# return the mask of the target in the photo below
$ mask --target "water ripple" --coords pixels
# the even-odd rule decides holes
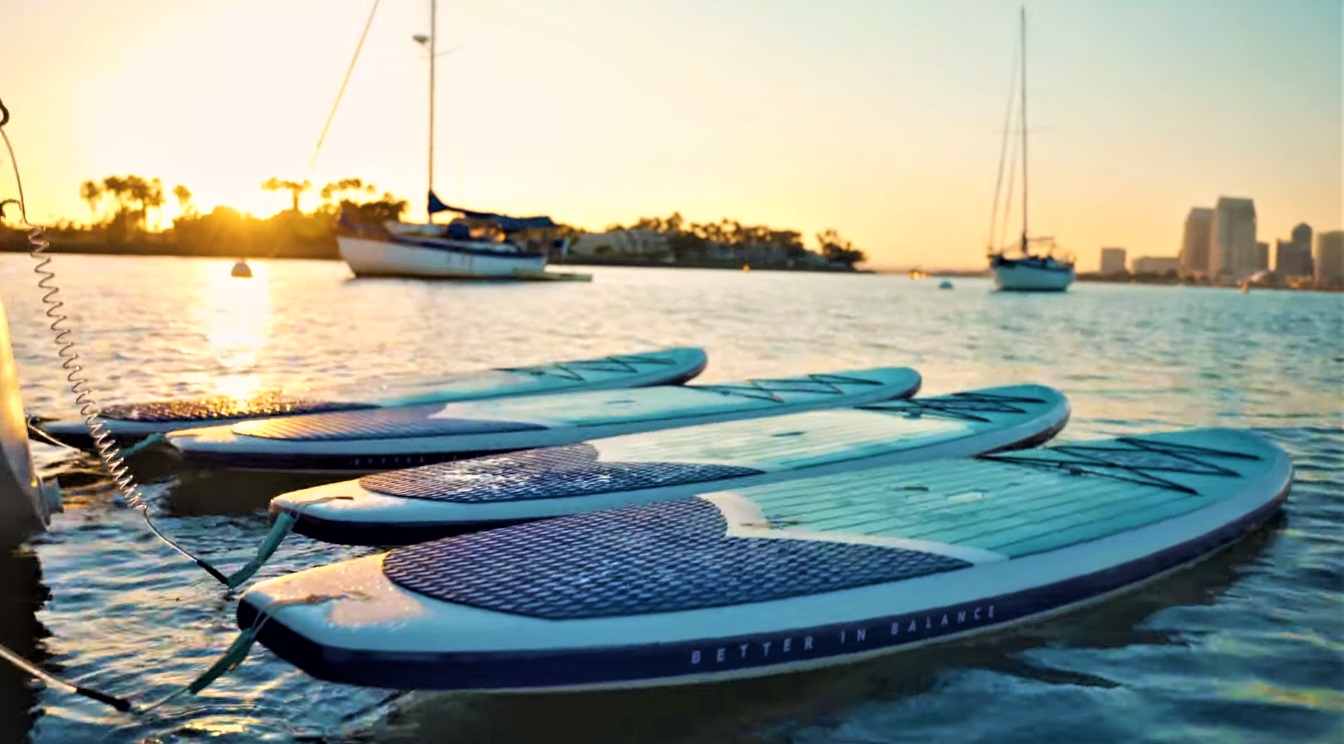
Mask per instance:
[[[1023,381],[1056,385],[1069,395],[1074,415],[1062,441],[1205,425],[1251,428],[1289,450],[1297,482],[1280,519],[1209,560],[1103,605],[984,639],[917,650],[851,667],[698,688],[531,697],[398,693],[317,682],[258,647],[241,666],[199,695],[133,719],[79,698],[35,688],[1,668],[0,726],[9,740],[139,742],[719,742],[1072,741],[1083,731],[1091,742],[1174,741],[1338,741],[1344,734],[1344,497],[1344,377],[1339,296],[1079,284],[1068,295],[1031,297],[991,293],[986,282],[959,280],[955,293],[892,277],[598,268],[595,283],[517,286],[350,280],[339,262],[255,261],[252,281],[231,280],[228,261],[60,257],[54,261],[96,397],[103,404],[162,395],[387,389],[481,366],[530,363],[673,345],[702,344],[711,356],[703,382],[883,364],[918,366],[926,394]],[[138,514],[120,508],[89,458],[39,444],[35,460],[67,489],[67,510],[29,550],[0,559],[8,605],[0,619],[0,641],[64,675],[143,701],[168,695],[214,662],[235,636],[235,596],[149,534]],[[224,569],[248,561],[268,527],[263,510],[270,496],[303,485],[287,479],[229,478],[180,472],[170,463],[134,462],[158,527]],[[29,413],[72,415],[25,256],[2,256],[0,268]],[[375,551],[320,544],[291,535],[259,579]]]

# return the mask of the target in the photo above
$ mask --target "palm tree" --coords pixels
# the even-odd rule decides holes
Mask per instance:
[[[153,194],[153,185],[140,176],[132,174],[124,178],[124,191],[130,200],[138,202],[140,208],[131,214],[134,224],[144,229],[146,221],[147,211],[154,199]]]
[[[346,178],[326,184],[320,191],[320,196],[324,203],[335,205],[340,203],[342,196],[349,191],[357,192],[367,188],[360,178]],[[368,184],[368,188],[376,191],[372,184]]]
[[[126,210],[126,198],[128,194],[128,185],[127,180],[117,176],[109,176],[103,179],[102,185],[104,192],[109,195],[116,201],[118,208],[118,213]]]
[[[311,189],[311,183],[307,180],[300,182],[285,180],[281,180],[275,177],[272,177],[262,184],[261,188],[268,191],[272,191],[287,190],[291,192],[292,200],[292,210],[297,213],[299,210],[299,200],[302,193]]]
[[[362,180],[358,178],[346,178],[325,185],[322,190],[321,195],[324,200],[328,200],[339,201],[338,197],[349,191],[357,192],[364,188]]]
[[[155,177],[149,183],[142,201],[143,209],[153,208],[156,212],[156,230],[161,229],[162,215],[162,207],[165,201],[162,182],[159,178]]]
[[[664,224],[667,232],[676,233],[682,232],[684,224],[684,219],[679,212],[675,212],[668,217]]]
[[[828,228],[815,236],[822,254],[828,261],[846,264],[852,268],[853,264],[866,261],[867,257],[864,252],[854,247],[852,243],[840,236],[834,228]]]
[[[82,183],[80,187],[80,197],[89,205],[91,216],[90,226],[94,225],[98,223],[97,214],[97,208],[103,196],[103,189],[97,182],[90,180]]]
[[[171,191],[178,202],[180,210],[185,214],[189,214],[194,212],[194,207],[190,206],[192,198],[192,194],[186,186],[179,184]]]

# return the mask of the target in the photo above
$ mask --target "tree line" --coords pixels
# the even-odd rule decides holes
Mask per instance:
[[[340,258],[335,239],[336,219],[343,209],[363,221],[378,222],[401,219],[409,203],[358,178],[343,178],[318,188],[319,205],[310,213],[301,210],[301,197],[315,188],[310,181],[271,177],[259,185],[263,191],[289,193],[291,207],[268,218],[258,218],[223,205],[204,213],[200,212],[187,185],[177,184],[167,192],[161,179],[128,174],[83,181],[78,193],[89,209],[89,223],[82,225],[65,220],[50,228],[53,237],[95,252],[262,257]],[[613,223],[606,230],[648,231],[665,236],[670,258],[679,262],[698,262],[723,256],[726,247],[733,256],[768,263],[795,263],[820,255],[826,262],[850,267],[866,260],[866,255],[831,228],[815,235],[818,253],[806,249],[800,232],[744,223],[726,218],[706,223],[688,222],[676,211],[667,218],[642,217],[627,227]],[[164,208],[170,194],[180,213],[165,231]],[[573,237],[582,230],[561,224],[558,234]],[[10,245],[23,244],[21,231],[10,230]]]
[[[605,228],[609,232],[622,230],[647,231],[666,236],[668,249],[673,259],[680,262],[703,260],[713,255],[717,246],[733,248],[738,255],[752,254],[774,256],[779,260],[796,262],[807,258],[811,252],[804,245],[801,232],[794,230],[782,230],[762,225],[747,225],[725,217],[715,222],[698,223],[686,221],[678,211],[665,218],[643,216],[628,226],[613,224]],[[867,259],[866,254],[831,228],[815,235],[819,255],[829,262],[850,267]]]
[[[312,213],[300,210],[300,196],[313,188],[311,182],[271,178],[259,184],[261,189],[273,192],[290,191],[292,207],[268,218],[258,218],[223,205],[203,214],[198,210],[189,187],[179,184],[169,191],[181,212],[164,231],[162,210],[167,202],[163,181],[132,174],[85,181],[79,187],[80,198],[89,206],[89,222],[84,225],[63,221],[51,228],[52,237],[78,244],[77,249],[111,253],[174,254],[215,256],[339,258],[335,237],[336,218],[344,208],[365,221],[399,220],[409,203],[357,178],[340,179],[324,185],[319,192],[321,203]],[[21,233],[13,233],[10,241],[18,244]]]

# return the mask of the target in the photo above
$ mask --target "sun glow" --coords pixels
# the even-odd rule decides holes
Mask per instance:
[[[832,226],[884,266],[981,267],[1020,0],[977,0],[974,14],[945,3],[708,2],[440,0],[439,4],[435,187],[446,203],[514,214],[550,214],[561,222],[591,229],[677,212],[695,223],[731,219],[814,234]],[[368,16],[371,0],[29,0],[7,4],[0,27],[1,81],[34,218],[87,220],[91,211],[79,198],[80,181],[133,173],[190,188],[202,213],[224,204],[263,218],[289,206],[289,194],[260,189],[269,177],[312,182],[300,205],[311,211],[322,184],[354,176],[410,201],[409,219],[424,216],[428,138],[426,54],[411,37],[428,32],[429,0],[382,1],[316,165],[308,164]],[[1238,4],[1209,25],[1209,3],[1143,4],[1033,0],[1031,221],[1092,267],[1098,245],[1127,245],[1134,255],[1174,255],[1187,210],[1225,194],[1254,196],[1263,239],[1271,240],[1302,221],[1322,230],[1339,228],[1341,129],[1339,3]],[[165,228],[180,208],[167,197]]]

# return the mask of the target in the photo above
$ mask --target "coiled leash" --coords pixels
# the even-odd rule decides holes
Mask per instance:
[[[17,207],[20,220],[28,232],[27,238],[32,248],[30,255],[37,263],[33,271],[41,277],[36,284],[44,292],[42,299],[70,390],[92,437],[97,455],[108,475],[128,506],[139,511],[151,531],[172,548],[195,563],[229,589],[235,589],[254,575],[274,553],[300,516],[287,511],[279,515],[253,558],[235,572],[226,574],[190,552],[159,530],[148,515],[148,506],[125,464],[126,457],[164,439],[163,435],[154,435],[123,452],[118,448],[99,415],[83,373],[68,324],[70,319],[61,309],[64,303],[56,298],[59,293],[54,272],[47,268],[52,258],[44,253],[51,245],[44,237],[45,227],[29,222],[21,177],[13,147],[4,128],[10,120],[10,112],[0,99],[0,135],[10,159],[17,189],[17,198],[0,200],[0,219],[4,218],[4,207],[11,204]],[[243,631],[220,659],[193,682],[172,695],[142,710],[148,711],[183,694],[198,692],[223,674],[233,669],[245,658],[261,628],[274,610],[286,604],[309,603],[334,598],[324,597],[274,604],[261,613],[249,629]],[[122,712],[134,711],[134,707],[128,700],[67,681],[46,672],[9,649],[0,646],[0,656],[47,684],[111,706]],[[314,504],[333,499],[346,498],[337,496],[310,502]]]

